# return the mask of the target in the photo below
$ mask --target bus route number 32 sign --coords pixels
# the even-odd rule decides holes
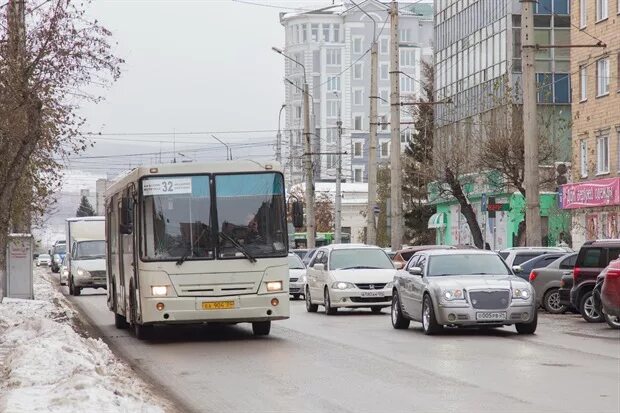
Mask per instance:
[[[143,181],[142,188],[144,196],[155,195],[184,194],[188,194],[192,193],[192,182],[190,177],[163,177],[161,178],[150,178]]]

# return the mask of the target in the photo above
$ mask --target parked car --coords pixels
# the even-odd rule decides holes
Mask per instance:
[[[293,253],[289,253],[288,257],[289,275],[289,291],[294,299],[299,299],[303,293],[305,284],[306,276],[306,268],[301,259],[297,254]]]
[[[562,273],[560,280],[560,284],[558,292],[560,300],[560,304],[574,310],[578,313],[579,311],[574,307],[572,305],[570,301],[570,290],[572,289],[573,281],[573,271],[571,270]]]
[[[592,293],[598,276],[611,261],[617,259],[620,255],[620,240],[598,240],[586,242],[580,249],[573,272],[573,285],[570,292],[570,303],[577,308],[585,320],[589,322],[600,322],[604,321],[603,315],[597,312],[592,301]]]
[[[564,313],[570,304],[569,294],[570,288],[566,291],[566,301],[562,302],[560,289],[562,286],[561,278],[565,274],[572,283],[572,270],[576,261],[577,253],[571,253],[563,255],[556,259],[544,268],[534,268],[529,275],[529,280],[536,292],[538,305],[543,307],[548,312],[554,314]],[[554,254],[548,254],[537,258],[544,258]]]
[[[66,241],[57,241],[53,247],[51,251],[52,260],[51,263],[51,269],[53,273],[58,273],[60,269],[60,265],[66,254]]]
[[[397,269],[402,269],[409,260],[416,252],[437,249],[454,249],[457,247],[450,245],[420,245],[416,246],[409,246],[397,251],[395,256],[394,256],[393,260]]]
[[[525,279],[523,280],[529,281],[530,275],[533,269],[540,268],[544,268],[551,264],[559,258],[567,254],[565,253],[547,253],[533,258],[519,265],[513,266],[513,270],[518,277]]]
[[[316,248],[312,248],[314,249],[309,249],[303,257],[302,260],[305,266],[306,266],[307,268],[311,261],[314,257],[318,249]]]
[[[316,312],[319,305],[324,305],[326,314],[331,315],[335,314],[339,308],[347,307],[351,308],[370,307],[373,312],[378,313],[382,308],[391,306],[392,283],[396,271],[392,262],[384,251],[379,247],[356,244],[333,244],[318,249],[315,257],[307,269],[307,283],[305,292],[306,308],[308,312]]]
[[[421,322],[424,333],[430,335],[441,331],[444,326],[470,327],[515,325],[519,334],[533,334],[537,327],[537,308],[534,290],[529,283],[516,276],[501,258],[495,252],[482,250],[430,250],[416,253],[409,261],[404,271],[399,271],[395,278],[392,304],[391,319],[393,327],[397,329],[409,328],[410,320]]]
[[[620,259],[617,259],[610,262],[609,266],[606,269],[601,291],[602,310],[606,322],[613,328],[620,329]]]
[[[511,247],[499,251],[499,255],[505,260],[509,267],[520,265],[531,259],[547,253],[561,253],[572,252],[563,247]]]
[[[301,259],[303,259],[306,254],[308,250],[306,249],[291,249],[290,252],[295,254]]]
[[[44,265],[45,266],[49,266],[51,263],[51,256],[48,254],[40,254],[37,258],[35,262],[37,267]]]
[[[59,270],[59,277],[60,285],[68,285],[69,275],[69,267],[66,265],[67,263],[66,255],[65,258],[62,259]]]

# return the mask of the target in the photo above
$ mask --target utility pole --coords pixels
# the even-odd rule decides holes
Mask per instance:
[[[310,110],[309,87],[304,74],[304,148],[306,155],[304,158],[306,178],[305,192],[306,204],[306,222],[307,248],[315,248],[316,239],[315,216],[315,193],[313,172],[310,124]]]
[[[341,235],[341,188],[342,166],[342,124],[340,106],[341,102],[339,100],[339,105],[337,125],[337,152],[338,154],[336,178],[335,199],[335,235],[334,233],[335,243],[341,243],[342,236]]]
[[[400,73],[399,60],[399,50],[398,3],[393,0],[391,4],[390,17],[390,33],[391,37],[390,58],[390,79],[391,91],[390,95],[391,117],[390,121],[391,131],[390,176],[391,174],[391,245],[392,251],[396,251],[401,248],[402,238],[402,190],[401,177],[400,122],[400,94],[399,77]]]
[[[535,77],[535,58],[536,44],[534,36],[534,9],[535,0],[520,0],[522,5],[521,28],[522,56],[523,102],[524,148],[524,183],[526,194],[526,246],[541,246],[541,225],[539,199],[538,137],[537,122],[537,93]]]
[[[282,105],[279,111],[278,120],[278,128],[276,142],[276,159],[278,163],[282,163],[282,139],[281,134],[280,123],[282,111],[286,106],[286,104],[282,104]]]

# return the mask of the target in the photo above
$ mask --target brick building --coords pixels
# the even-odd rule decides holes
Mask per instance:
[[[578,247],[587,240],[602,238],[620,238],[620,7],[620,0],[578,0],[573,2],[572,16],[571,45],[595,44],[598,38],[606,44],[605,48],[591,47],[571,48],[572,104],[572,182],[562,187],[562,207],[572,210],[572,230],[573,246]]]

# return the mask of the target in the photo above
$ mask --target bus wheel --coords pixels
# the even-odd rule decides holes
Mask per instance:
[[[271,327],[271,321],[262,321],[260,322],[253,322],[252,324],[253,334],[256,336],[265,336],[269,335]]]
[[[140,340],[148,339],[151,331],[151,326],[147,326],[137,323],[137,309],[135,289],[132,285],[131,290],[131,321],[133,325],[134,333],[135,337]]]

